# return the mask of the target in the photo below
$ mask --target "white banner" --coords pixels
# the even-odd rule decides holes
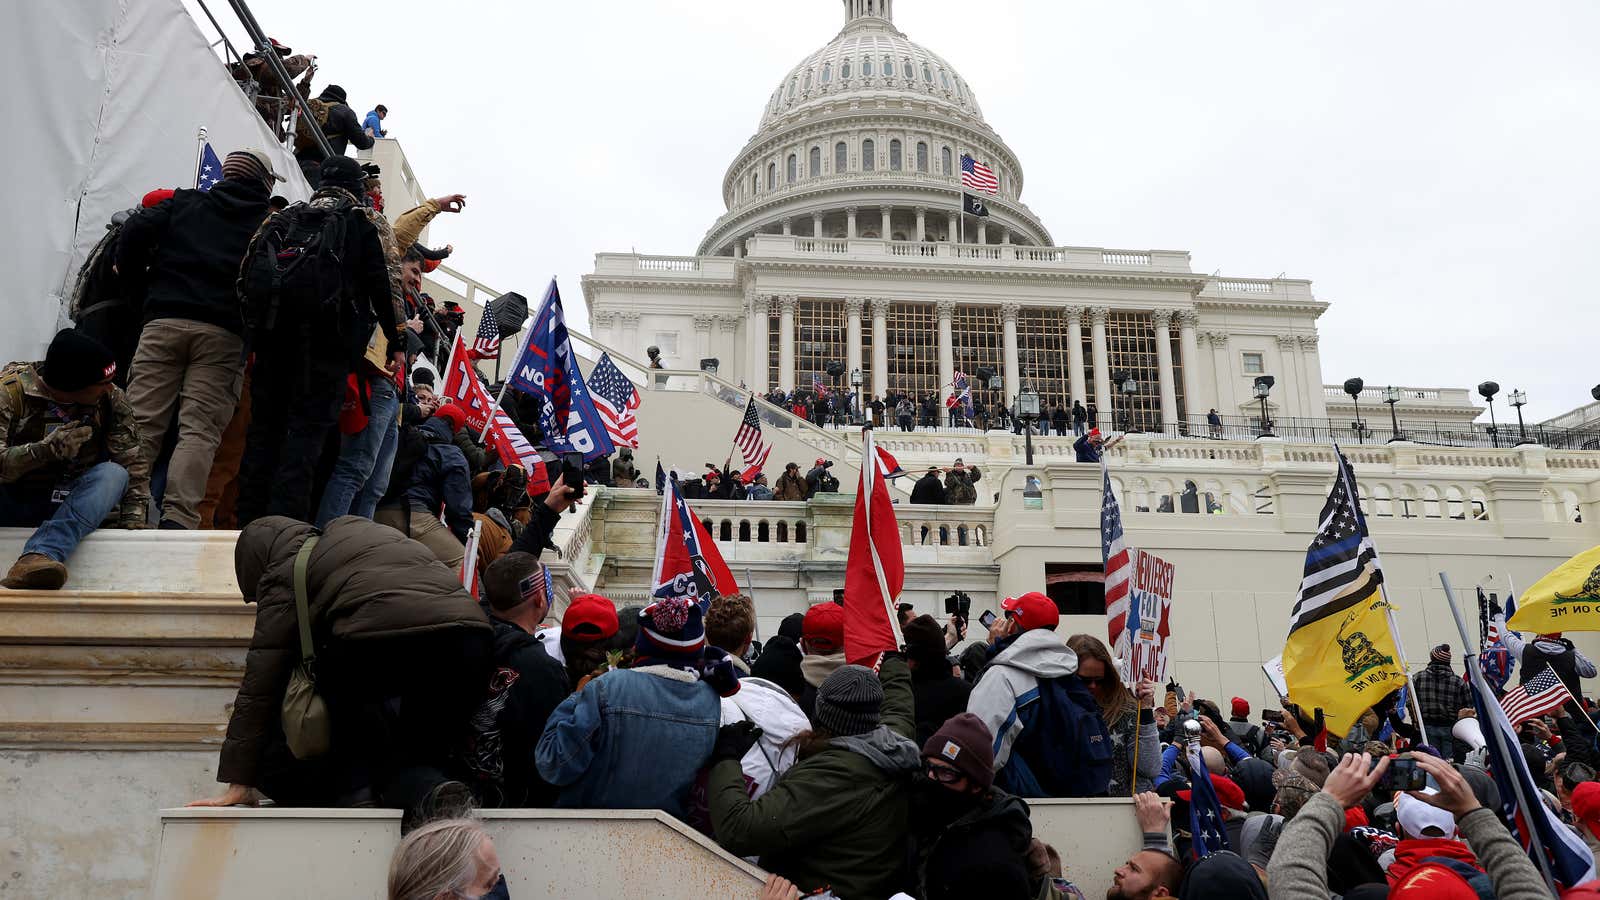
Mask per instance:
[[[1150,681],[1160,685],[1168,679],[1170,647],[1170,617],[1175,570],[1173,563],[1141,550],[1131,550],[1133,570],[1130,580],[1130,682]]]
[[[1285,677],[1282,658],[1281,654],[1263,664],[1262,668],[1269,682],[1281,700],[1287,700],[1288,690]]]

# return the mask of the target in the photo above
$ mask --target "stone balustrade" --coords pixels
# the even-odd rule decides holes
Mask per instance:
[[[1152,272],[1190,274],[1189,253],[1181,251],[1132,250],[1074,247],[1039,247],[1011,244],[983,244],[942,241],[902,241],[874,238],[824,238],[804,236],[757,234],[747,242],[747,255],[766,257],[798,257],[831,256],[852,259],[883,257],[916,258],[951,261],[977,259],[1026,266],[1041,266],[1068,269],[1140,269]]]

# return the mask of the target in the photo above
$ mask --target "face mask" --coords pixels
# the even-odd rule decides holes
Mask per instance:
[[[929,821],[941,824],[948,824],[972,809],[978,800],[973,795],[956,792],[932,780],[924,773],[919,772],[914,776],[912,788],[912,801],[915,820]]]
[[[488,892],[479,896],[476,900],[510,900],[509,890],[503,873],[497,881],[493,888]]]

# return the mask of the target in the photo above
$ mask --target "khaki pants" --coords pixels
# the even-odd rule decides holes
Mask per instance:
[[[132,365],[127,397],[134,411],[145,457],[154,464],[176,409],[178,437],[169,466],[162,518],[192,530],[201,523],[198,510],[222,435],[234,413],[240,393],[244,366],[242,338],[218,326],[185,319],[157,319],[144,326]]]
[[[199,506],[200,527],[207,530],[215,528],[230,530],[238,528],[235,508],[238,491],[238,475],[241,467],[251,413],[250,373],[245,371],[240,396],[233,415],[221,438],[221,442],[208,478],[204,498]]]
[[[407,530],[407,517],[409,517],[409,537],[427,547],[439,561],[454,570],[459,570],[465,555],[465,547],[437,517],[417,510],[407,511],[399,507],[385,507],[376,511],[373,521],[393,528],[405,534]]]

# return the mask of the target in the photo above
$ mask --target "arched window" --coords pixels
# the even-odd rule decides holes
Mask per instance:
[[[928,63],[923,63],[922,68],[923,79],[925,83],[932,84],[933,81],[932,70]]]
[[[786,92],[785,99],[792,99],[796,88],[796,79],[791,78]]]
[[[894,65],[891,56],[884,55],[882,65],[882,73],[885,78],[893,78],[895,71]]]
[[[752,172],[750,179],[750,193],[753,195],[758,192],[759,186],[759,177],[757,173]]]
[[[738,535],[738,541],[744,543],[752,542],[752,530],[750,520],[741,520],[739,526]]]
[[[841,141],[835,144],[834,153],[834,171],[836,174],[848,171],[848,148],[845,142]]]
[[[847,80],[851,77],[852,69],[850,59],[846,59],[841,62],[840,75],[842,79]]]
[[[778,521],[776,528],[776,542],[781,543],[787,543],[789,539],[788,536],[788,524],[784,521]]]
[[[951,84],[946,71],[941,69],[939,73],[941,83],[944,89],[948,92],[951,88]]]
[[[832,78],[832,68],[831,63],[824,63],[824,64],[821,70],[821,83],[826,84],[830,83]]]
[[[907,58],[903,58],[902,63],[902,73],[907,80],[914,80],[914,70],[911,61]]]
[[[870,78],[873,74],[873,62],[870,56],[864,58],[862,67],[863,77]]]
[[[872,139],[867,139],[862,142],[862,165],[861,167],[863,171],[875,171],[875,145]]]
[[[798,163],[797,156],[792,153],[787,157],[786,170],[786,183],[792,184],[797,180],[798,174]]]
[[[928,172],[928,146],[926,142],[918,141],[916,148],[916,168],[918,172],[924,173]]]
[[[902,149],[901,142],[897,139],[890,141],[890,169],[894,171],[900,171],[902,168]]]
[[[723,519],[720,524],[720,540],[726,542],[731,542],[733,533],[731,520]]]
[[[794,526],[794,543],[806,543],[807,531],[805,522],[801,521],[797,521]]]
[[[776,163],[769,162],[767,173],[767,187],[770,189],[777,184]]]
[[[952,152],[950,148],[946,146],[941,149],[941,173],[947,175],[953,174],[952,159]]]

